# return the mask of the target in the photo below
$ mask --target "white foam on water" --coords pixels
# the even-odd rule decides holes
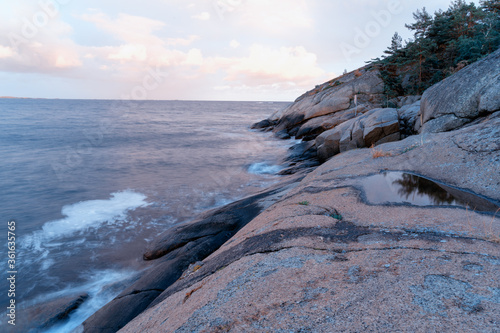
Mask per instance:
[[[84,294],[88,294],[88,298],[70,315],[68,320],[44,330],[43,333],[65,333],[70,332],[82,324],[89,317],[119,294],[122,288],[113,287],[122,283],[133,277],[138,272],[129,270],[102,270],[89,275],[88,282],[77,287],[70,287],[54,293],[43,295],[34,300],[31,304],[34,305],[45,302],[48,300],[70,296]]]
[[[92,200],[80,202],[62,207],[62,213],[65,217],[61,219],[47,222],[42,226],[42,230],[36,231],[20,240],[21,246],[27,247],[34,251],[43,251],[47,245],[52,246],[60,242],[51,243],[51,242],[86,231],[90,229],[96,229],[105,224],[114,224],[126,219],[127,212],[135,209],[139,207],[144,207],[150,204],[144,200],[147,198],[145,195],[128,190],[125,191],[112,193],[110,198],[106,200]]]
[[[260,163],[255,163],[251,164],[248,170],[249,173],[259,175],[274,175],[281,171],[283,169],[281,166],[277,165],[271,165],[265,162],[258,162]]]

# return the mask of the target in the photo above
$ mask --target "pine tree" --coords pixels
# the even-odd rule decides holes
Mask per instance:
[[[399,51],[403,48],[402,42],[402,38],[398,33],[396,31],[392,38],[391,42],[391,46],[385,51],[383,52],[389,56],[397,56]]]
[[[500,15],[500,0],[481,0],[480,3],[482,7],[483,7],[485,11],[491,13],[495,13],[496,15]]]
[[[432,17],[425,9],[419,10],[413,14],[415,22],[405,26],[415,34],[413,39],[403,43],[399,34],[395,33],[388,48],[381,59],[375,59],[371,62],[377,65],[385,85],[385,93],[390,97],[409,94],[419,94],[429,87],[467,65],[476,61],[488,54],[497,50],[500,46],[500,0],[482,0],[480,7],[462,0],[454,0],[446,11],[437,11]]]
[[[424,7],[422,10],[416,10],[418,11],[412,14],[416,22],[412,24],[405,24],[406,27],[414,32],[415,41],[410,45],[412,46],[409,51],[417,56],[418,62],[418,69],[417,67],[418,79],[416,93],[420,94],[424,75],[424,63],[431,50],[432,43],[428,43],[428,40],[426,38],[429,31],[433,23],[433,19]]]

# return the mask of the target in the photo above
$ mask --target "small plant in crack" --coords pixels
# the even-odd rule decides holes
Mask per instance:
[[[376,149],[373,143],[371,147],[370,147],[372,150],[372,158],[376,158],[383,157],[392,156],[392,154],[388,152],[384,152],[380,149]]]
[[[309,201],[302,201],[297,204],[307,206],[310,204]]]
[[[333,213],[329,215],[331,216],[329,217],[331,217],[340,221],[343,219],[342,215],[341,215],[337,213]]]
[[[333,212],[330,213],[329,216],[340,221],[343,219],[342,215],[335,209],[334,208]]]
[[[489,230],[487,238],[488,240],[496,243],[500,243],[500,235],[497,235],[493,230],[493,225],[496,215],[500,212],[500,208],[496,210],[496,211],[492,218],[489,228]]]

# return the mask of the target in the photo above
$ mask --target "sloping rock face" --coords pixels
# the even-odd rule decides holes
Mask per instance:
[[[375,109],[367,112],[361,116],[347,121],[330,130],[324,132],[316,138],[315,142],[318,153],[318,158],[323,161],[337,154],[351,149],[367,147],[387,142],[395,141],[400,139],[398,113],[396,109],[387,108],[383,109]]]
[[[463,69],[457,73],[438,83],[426,90],[422,96],[420,113],[423,124],[422,127],[418,118],[416,128],[422,133],[449,131],[460,127],[470,122],[479,117],[487,115],[500,110],[500,49],[483,59]]]
[[[384,101],[383,92],[383,83],[375,69],[362,68],[327,82],[306,93],[298,98],[295,102],[285,109],[275,113],[266,121],[253,125],[257,128],[262,128],[266,125],[274,126],[274,132],[279,133],[285,132],[297,138],[304,138],[311,140],[324,130],[332,128],[338,124],[368,110],[381,107]]]
[[[307,176],[300,184],[242,228],[236,235],[184,277],[162,292],[148,308],[119,332],[429,332],[497,332],[500,322],[500,217],[454,206],[413,206],[409,204],[391,204],[375,205],[367,201],[362,181],[384,169],[409,171],[445,183],[450,187],[466,189],[500,202],[500,180],[497,173],[500,168],[500,117],[493,115],[485,121],[456,131],[415,136],[379,146],[391,156],[373,159],[370,149],[355,149],[336,155]]]
[[[143,257],[147,260],[154,260],[153,265],[134,282],[114,299],[96,312],[83,323],[83,332],[116,332],[148,307],[160,294],[181,277],[183,273],[190,265],[205,258],[215,251],[261,211],[269,206],[296,185],[297,178],[304,176],[296,175],[289,180],[260,193],[208,212],[191,222],[177,227],[173,227],[157,237]]]

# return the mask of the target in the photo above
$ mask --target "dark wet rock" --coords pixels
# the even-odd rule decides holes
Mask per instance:
[[[136,282],[107,304],[84,322],[84,332],[116,332],[143,311],[167,288],[180,278],[184,270],[188,268],[191,263],[204,259],[224,243],[230,237],[230,233],[221,233],[213,237],[209,237],[195,240],[176,250],[163,257]]]
[[[169,253],[190,243],[201,239],[213,237],[222,232],[230,232],[241,226],[245,218],[234,213],[225,207],[205,214],[206,216],[195,221],[176,227],[170,229],[158,236],[149,247],[150,248],[143,256],[145,260],[150,260],[159,258]],[[251,209],[249,209],[249,216],[252,216]],[[253,207],[255,211],[258,211],[258,207]]]
[[[500,110],[500,49],[482,60],[478,61],[455,74],[427,89],[422,96],[420,113],[423,123],[423,127],[418,121],[416,126],[419,132],[443,132],[456,129],[470,122],[479,117],[490,114],[496,111]]]
[[[61,321],[68,319],[70,314],[80,307],[80,306],[89,297],[88,294],[82,294],[80,295],[71,296],[43,303],[40,303],[28,308],[20,310],[25,318],[26,320],[22,322],[17,321],[16,328],[18,332],[24,331],[28,332],[36,332],[47,329]]]
[[[282,130],[280,131],[275,133],[276,137],[280,138],[278,139],[286,140],[291,138],[291,134],[289,134],[286,130]]]
[[[405,105],[398,109],[398,113],[400,121],[400,131],[402,136],[406,137],[410,135],[416,134],[416,131],[414,130],[416,121],[417,121],[418,115],[420,111],[420,99],[413,104]]]
[[[273,122],[268,119],[266,119],[259,122],[255,123],[250,127],[253,129],[265,129],[274,125],[274,122]]]

